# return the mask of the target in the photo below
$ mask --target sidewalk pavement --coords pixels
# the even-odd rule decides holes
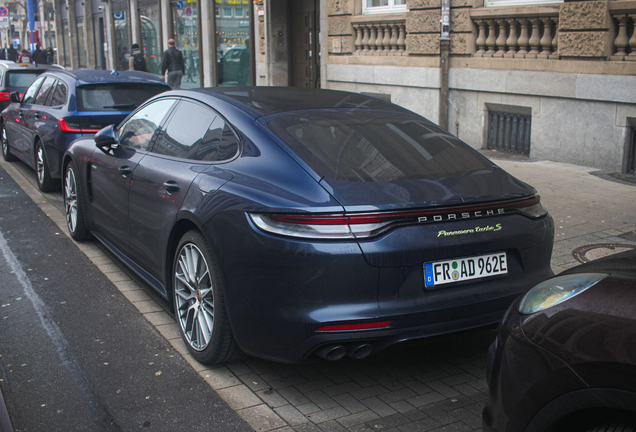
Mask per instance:
[[[361,361],[347,359],[333,363],[326,362],[297,365],[285,365],[252,358],[214,367],[203,366],[192,359],[180,337],[176,322],[167,311],[167,303],[136,277],[98,243],[77,243],[77,245],[120,290],[228,404],[257,431],[295,432],[361,431],[404,432],[481,431],[481,410],[488,396],[485,367],[487,349],[494,338],[494,330],[476,330],[397,346]],[[534,186],[555,220],[556,234],[552,264],[556,273],[590,259],[636,247],[636,184],[615,181],[593,169],[555,162],[498,159],[494,162],[518,178]],[[61,193],[42,194],[35,185],[35,174],[22,163],[9,164],[0,159],[1,164],[22,188],[59,227],[67,235]]]

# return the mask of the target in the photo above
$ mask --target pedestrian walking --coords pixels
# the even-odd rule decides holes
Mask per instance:
[[[37,64],[47,64],[47,56],[46,52],[41,49],[39,44],[36,44],[36,49],[33,51],[32,56],[33,61]]]
[[[132,51],[131,55],[129,59],[129,70],[143,71],[146,72],[148,71],[147,61],[144,55],[141,51],[139,45],[136,43],[132,45]]]
[[[14,47],[13,45],[10,45],[7,55],[8,60],[10,60],[16,62],[18,58],[18,52]]]
[[[161,76],[163,80],[167,71],[168,77],[167,84],[174,89],[180,89],[182,79],[185,72],[185,65],[182,52],[175,47],[175,40],[171,38],[168,41],[169,48],[164,53],[161,68]]]
[[[22,49],[22,50],[18,58],[18,62],[20,63],[31,64],[33,61],[33,59],[29,53],[26,49]]]

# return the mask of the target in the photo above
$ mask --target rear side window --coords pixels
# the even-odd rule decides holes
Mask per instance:
[[[56,80],[51,77],[46,77],[45,81],[44,81],[39,90],[34,103],[37,105],[45,105],[45,103],[49,94],[53,88]]]
[[[218,116],[211,110],[195,103],[184,101],[179,106],[167,125],[163,138],[154,147],[152,151],[155,153],[192,160],[214,162],[232,159],[238,151],[238,140],[232,131],[222,118]],[[187,123],[188,127],[184,127]]]
[[[29,87],[42,72],[43,71],[7,71],[7,87]]]
[[[303,160],[318,173],[330,180],[353,182],[389,181],[438,178],[462,175],[478,170],[493,170],[486,160],[464,143],[427,120],[414,114],[374,110],[334,110],[332,111],[299,115],[295,114],[275,119],[268,123],[268,127],[277,135]]]
[[[67,100],[67,90],[66,85],[58,81],[57,85],[54,90],[50,101],[49,105],[53,107],[65,105]]]
[[[167,87],[161,85],[147,84],[102,84],[98,85],[85,85],[77,88],[77,97],[78,111],[131,111],[145,102],[149,98],[167,90]]]

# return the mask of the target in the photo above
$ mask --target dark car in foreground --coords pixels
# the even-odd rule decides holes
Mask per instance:
[[[13,94],[13,103],[2,112],[0,123],[3,156],[7,162],[19,158],[37,172],[37,183],[41,191],[50,191],[59,188],[62,171],[61,162],[62,156],[72,141],[80,137],[94,134],[107,125],[119,123],[136,108],[148,99],[171,88],[156,76],[148,73],[140,72],[123,72],[114,74],[109,71],[97,70],[61,70],[43,73],[30,85],[22,97]]]
[[[631,251],[590,262],[569,270],[532,288],[526,295],[513,303],[499,327],[497,338],[489,350],[488,371],[490,399],[483,413],[484,430],[504,432],[559,431],[632,432],[636,430],[636,251]]]
[[[18,63],[7,60],[0,60],[0,111],[4,110],[10,103],[10,94],[17,91],[21,96],[39,75],[49,70],[63,70],[64,68],[58,65],[38,65]]]
[[[393,104],[356,93],[324,90],[263,87],[221,87],[212,89],[170,91],[150,100],[119,126],[105,128],[92,138],[78,139],[64,156],[66,215],[71,236],[80,241],[91,233],[173,304],[184,339],[195,359],[205,363],[225,362],[242,352],[286,363],[321,358],[337,360],[347,355],[359,359],[399,342],[497,323],[517,296],[551,275],[550,262],[554,224],[533,188],[517,180],[453,136],[422,117]]]

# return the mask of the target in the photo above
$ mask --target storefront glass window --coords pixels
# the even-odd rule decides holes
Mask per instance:
[[[79,57],[78,56],[79,62],[79,67],[86,67],[87,63],[86,48],[85,41],[85,37],[84,18],[76,18],[77,30],[77,46]]]
[[[129,28],[129,19],[128,14],[125,10],[120,12],[114,12],[113,16],[115,27],[115,38],[117,58],[117,70],[129,70],[130,47],[131,47]]]
[[[197,15],[198,11],[196,0],[192,0],[188,3],[184,2],[179,2],[172,5],[173,12],[174,32],[174,36],[176,48],[180,49],[183,53],[185,64],[185,72],[181,84],[181,88],[197,88],[201,87],[201,81],[199,75],[199,55],[198,32],[199,32]],[[178,6],[184,6],[179,9]]]
[[[141,26],[142,48],[144,54],[148,65],[149,72],[160,76],[161,61],[160,38],[160,4],[155,4],[139,8],[139,13],[141,21]]]
[[[217,73],[219,86],[250,85],[250,74],[251,68],[250,49],[249,0],[222,0],[222,4],[217,6],[216,23]],[[217,13],[219,9],[223,10],[221,14]]]

